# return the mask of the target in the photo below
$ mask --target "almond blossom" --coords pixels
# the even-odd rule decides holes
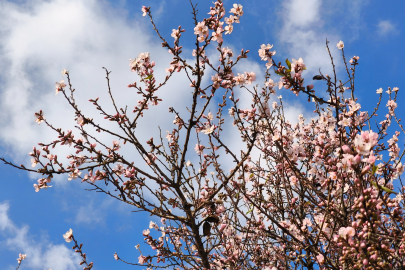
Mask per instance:
[[[344,44],[343,41],[339,41],[336,46],[337,46],[338,49],[341,50],[344,48]]]
[[[199,22],[195,28],[194,29],[194,34],[199,36],[206,37],[208,34],[208,28],[205,24],[204,22]]]
[[[27,171],[40,173],[41,177],[34,186],[36,192],[46,190],[55,175],[67,175],[69,180],[75,179],[132,207],[134,212],[142,211],[150,215],[152,220],[140,220],[145,230],[138,231],[146,248],[136,243],[138,263],[148,269],[280,269],[403,269],[405,253],[405,237],[404,188],[400,180],[404,171],[402,142],[405,131],[399,119],[397,97],[401,93],[398,88],[388,89],[388,95],[383,96],[382,89],[377,90],[376,107],[372,112],[364,111],[358,97],[359,87],[354,88],[355,72],[361,67],[358,55],[351,58],[347,73],[313,74],[308,80],[307,67],[302,58],[276,59],[272,44],[262,44],[258,50],[261,60],[266,61],[263,79],[250,70],[240,70],[250,50],[232,50],[222,45],[227,33],[238,30],[233,24],[242,21],[243,7],[235,3],[226,18],[224,1],[215,1],[209,10],[207,18],[200,19],[193,6],[194,33],[197,39],[190,59],[182,56],[181,28],[171,30],[175,43],[170,45],[157,30],[150,8],[142,7],[143,16],[148,14],[165,50],[170,53],[166,77],[162,78],[154,73],[155,63],[148,52],[141,53],[128,64],[138,80],[128,85],[138,97],[134,105],[119,107],[112,113],[99,103],[98,98],[89,100],[107,122],[93,121],[75,101],[64,92],[64,97],[73,110],[79,134],[76,139],[71,129],[57,129],[48,120],[45,125],[57,134],[54,140],[42,143],[29,154],[32,167],[18,166],[1,158],[6,163]],[[168,128],[156,136],[145,138],[139,132],[148,132],[154,123],[144,123],[143,115],[154,116],[157,127],[163,118],[155,115],[150,105],[161,106],[161,95],[175,71],[182,71],[188,81],[183,92],[189,103],[168,108],[174,122],[165,123]],[[300,114],[290,119],[286,114],[282,95],[289,100],[299,94],[308,100],[313,115]],[[63,237],[82,257],[88,270],[92,267],[70,229]],[[58,158],[59,149],[64,147],[70,152],[66,157],[67,161]],[[344,62],[344,45],[341,40],[334,49],[326,46],[328,52],[341,49]],[[37,123],[46,122],[41,110],[35,115]],[[119,127],[119,132],[108,130],[111,122]],[[126,262],[125,258],[114,253],[117,263]],[[125,145],[125,152],[137,155],[135,159],[119,150]],[[319,70],[318,66],[310,66],[311,70]],[[64,90],[60,82],[56,89]],[[236,134],[236,141],[228,135]],[[118,107],[109,91],[114,105]]]
[[[45,120],[45,118],[41,109],[39,113],[35,113],[36,120],[34,121],[37,122],[39,124]]]
[[[215,125],[209,126],[211,125],[206,125],[204,129],[203,128],[201,132],[207,135],[213,133],[213,132],[215,129]]]
[[[63,236],[66,242],[68,242],[68,243],[72,241],[73,233],[72,229],[69,229]]]
[[[26,256],[26,254],[21,254],[20,252],[19,257],[20,258],[17,258],[18,263],[21,263],[22,260],[25,260]]]
[[[150,8],[146,7],[147,6],[142,6],[142,12],[143,12],[142,16],[146,16],[149,11]]]
[[[61,91],[62,91],[65,86],[66,88],[66,85],[64,81],[64,80],[59,81],[61,82],[56,82],[55,85],[56,90],[54,91],[56,92],[55,95],[56,95]]]
[[[237,16],[242,16],[243,14],[243,6],[239,4],[233,4],[233,8],[230,11],[230,13],[232,13]]]

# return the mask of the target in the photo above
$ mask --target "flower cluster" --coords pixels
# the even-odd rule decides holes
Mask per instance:
[[[63,236],[63,238],[64,238],[66,242],[70,243],[72,241],[73,233],[72,229],[68,229],[70,230],[66,232]]]
[[[223,40],[243,14],[243,7],[235,3],[226,19],[223,1],[216,1],[210,10],[209,17],[199,22],[194,6],[195,35],[199,39],[193,52],[195,63],[183,58],[180,45],[181,27],[172,31],[173,47],[157,32],[165,48],[173,55],[166,78],[158,85],[154,76],[154,63],[147,52],[141,54],[129,64],[145,87],[140,87],[135,83],[129,85],[141,97],[132,113],[125,108],[116,108],[115,112],[109,114],[98,102],[98,98],[90,100],[107,121],[116,123],[121,132],[114,132],[86,117],[72,100],[65,95],[75,112],[80,138],[75,137],[71,130],[63,131],[45,123],[59,134],[56,140],[36,148],[30,153],[31,163],[43,177],[34,186],[36,191],[46,188],[55,174],[68,175],[68,180],[81,179],[92,187],[159,219],[161,224],[151,221],[148,228],[141,232],[150,253],[137,249],[140,253],[137,264],[152,269],[174,265],[180,269],[264,269],[269,270],[297,268],[336,269],[400,269],[404,266],[405,240],[404,187],[397,189],[405,167],[402,158],[405,152],[400,147],[404,129],[397,115],[398,88],[388,89],[388,101],[382,104],[383,90],[379,88],[379,100],[373,113],[365,112],[355,96],[354,76],[359,57],[353,56],[347,69],[348,79],[336,80],[337,74],[319,74],[312,78],[326,84],[326,94],[318,95],[313,84],[305,85],[303,75],[306,66],[302,58],[286,60],[284,64],[274,61],[275,52],[271,44],[262,44],[258,52],[267,67],[263,87],[251,86],[256,80],[256,73],[247,71],[234,74],[235,66],[245,59],[249,51],[243,51],[235,59],[233,50],[222,46]],[[149,104],[158,105],[160,101],[156,93],[169,79],[174,72],[186,70],[189,81],[190,103],[184,108],[168,108],[174,120],[169,129],[159,136],[141,142],[137,129],[141,117],[149,112]],[[294,122],[284,114],[283,96],[273,96],[281,88],[289,89],[295,94],[306,95],[316,117],[308,120],[301,114]],[[68,167],[61,163],[53,150],[57,146],[71,147],[73,153],[67,156]],[[141,158],[136,162],[121,154],[124,144]],[[70,229],[64,236],[66,241],[75,243],[74,249],[85,258]],[[97,138],[98,131],[113,137],[111,142]],[[216,46],[217,55],[208,57],[205,53],[212,45]],[[35,114],[37,123],[45,121],[42,111]],[[239,102],[240,98],[253,101],[243,108]],[[337,45],[344,60],[344,45],[341,40]],[[142,7],[143,16],[149,14],[153,24],[150,8]],[[280,80],[277,84],[269,67],[273,69]],[[387,110],[378,121],[376,111]],[[64,83],[60,81],[56,92],[63,91]],[[398,123],[399,131],[390,131],[394,123]],[[114,259],[126,262],[115,253]],[[96,130],[94,134],[86,129],[90,127]]]
[[[272,57],[276,54],[276,51],[270,51],[273,47],[273,45],[267,44],[268,45],[262,44],[260,49],[258,50],[259,54],[259,55],[263,61],[268,61],[266,64],[267,69],[270,69],[268,68],[272,67],[273,63]]]
[[[19,257],[20,258],[17,258],[18,263],[20,264],[22,261],[23,260],[25,260],[26,256],[26,254],[21,254],[20,252]]]

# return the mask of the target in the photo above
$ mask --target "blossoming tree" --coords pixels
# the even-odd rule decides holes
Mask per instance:
[[[404,168],[401,160],[404,154],[398,146],[399,131],[388,130],[393,123],[397,123],[397,129],[405,132],[395,112],[398,88],[388,89],[387,113],[382,121],[372,124],[383,98],[382,88],[376,91],[380,98],[373,113],[363,112],[355,97],[354,76],[359,57],[352,57],[348,64],[344,55],[344,45],[341,40],[336,47],[341,50],[347,73],[346,82],[338,81],[333,59],[326,43],[333,69],[332,76],[320,73],[312,78],[326,83],[326,91],[315,91],[313,84],[305,85],[302,74],[306,69],[303,59],[286,60],[284,64],[275,62],[271,44],[263,45],[258,51],[266,69],[264,85],[251,87],[257,76],[252,72],[234,75],[233,70],[250,52],[242,49],[239,55],[223,45],[223,39],[233,31],[243,14],[242,5],[234,4],[227,18],[224,4],[219,0],[210,9],[208,18],[198,22],[196,8],[192,4],[195,37],[194,64],[187,62],[179,44],[184,28],[172,29],[173,45],[159,34],[153,20],[150,7],[142,7],[143,15],[148,16],[163,45],[174,56],[165,79],[158,83],[153,70],[155,64],[148,52],[142,53],[130,63],[130,69],[139,76],[140,82],[127,85],[136,90],[141,99],[131,112],[117,107],[109,87],[109,92],[115,111],[111,113],[103,109],[96,98],[90,101],[106,120],[116,122],[119,132],[110,130],[83,114],[76,104],[69,71],[63,70],[68,82],[56,82],[56,94],[61,93],[75,112],[80,138],[76,138],[70,130],[64,131],[55,127],[47,121],[42,111],[35,113],[37,124],[43,123],[60,135],[51,143],[42,143],[30,153],[34,170],[1,159],[8,164],[44,175],[34,186],[36,192],[49,188],[53,175],[68,174],[68,181],[78,179],[122,202],[160,218],[160,224],[150,221],[149,228],[143,231],[145,242],[151,249],[142,251],[137,262],[130,262],[114,253],[114,259],[153,269],[159,268],[194,269],[403,269],[405,265],[405,236],[403,206],[403,188],[401,178]],[[190,82],[192,97],[186,114],[171,106],[168,111],[173,114],[174,124],[165,137],[151,138],[143,143],[136,134],[138,120],[148,113],[149,105],[160,105],[159,93],[175,71],[183,72]],[[297,124],[292,124],[284,115],[282,96],[278,101],[270,101],[272,95],[280,88],[290,89],[296,95],[305,95],[314,107],[315,118],[308,121],[300,114]],[[59,161],[52,149],[58,145],[73,146],[75,150],[68,156],[69,165]],[[135,149],[145,164],[136,164],[118,151],[125,144]],[[86,270],[92,267],[70,230],[63,236],[67,242],[75,241],[74,249],[81,254]],[[225,128],[233,128],[240,135],[241,145],[235,147],[223,136]],[[241,108],[238,98],[243,90],[252,96],[251,107]],[[114,136],[112,143],[102,142],[91,129]],[[218,63],[206,55],[208,46],[215,46],[218,52]],[[210,83],[204,84],[205,74],[212,74]],[[114,192],[107,191],[104,185],[114,185]],[[273,81],[271,71],[275,72],[280,82]],[[394,182],[402,187],[394,190]],[[20,254],[19,263],[26,257]],[[109,84],[109,71],[105,71]]]

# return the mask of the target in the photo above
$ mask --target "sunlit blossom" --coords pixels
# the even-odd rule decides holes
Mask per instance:
[[[339,41],[336,46],[337,46],[338,49],[342,50],[344,48],[344,44],[343,41]]]
[[[73,231],[72,229],[68,229],[70,230],[66,232],[63,236],[66,242],[68,242],[68,243],[72,241],[73,235]]]

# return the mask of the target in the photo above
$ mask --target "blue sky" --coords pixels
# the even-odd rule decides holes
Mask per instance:
[[[112,88],[120,104],[135,104],[137,99],[125,86],[137,79],[130,71],[128,59],[135,58],[140,52],[149,51],[156,62],[157,77],[163,78],[171,56],[163,49],[153,32],[147,17],[142,17],[141,5],[151,6],[155,21],[161,33],[171,42],[171,30],[181,25],[186,31],[182,37],[182,44],[190,59],[194,38],[190,4],[188,0],[124,1],[68,0],[50,0],[14,1],[0,0],[0,155],[16,163],[30,166],[29,153],[38,142],[49,142],[57,138],[43,125],[38,126],[34,121],[34,113],[42,109],[49,121],[65,129],[72,129],[74,115],[60,95],[54,95],[54,82],[61,80],[61,70],[68,69],[84,112],[97,116],[94,109],[88,106],[86,100],[97,97],[108,106],[103,66],[112,71]],[[403,1],[375,1],[353,0],[329,1],[313,0],[267,1],[244,1],[236,2],[243,5],[244,13],[240,24],[234,25],[234,32],[225,38],[225,44],[236,51],[250,49],[249,58],[240,65],[240,70],[255,71],[258,75],[257,83],[261,83],[265,68],[257,53],[261,44],[274,44],[276,61],[302,57],[307,66],[305,77],[308,85],[319,69],[325,74],[331,72],[330,61],[324,46],[328,38],[340,78],[345,79],[342,61],[336,43],[341,39],[345,44],[345,52],[348,59],[355,55],[360,57],[356,78],[356,92],[363,110],[372,110],[378,99],[377,88],[399,87],[402,99],[404,89],[402,60],[405,56],[404,45],[403,12],[405,5]],[[85,190],[88,186],[77,181],[67,181],[67,176],[54,179],[52,188],[35,193],[33,186],[39,176],[21,171],[0,163],[1,176],[0,203],[0,269],[16,269],[18,253],[28,254],[20,269],[83,269],[77,263],[81,260],[72,252],[71,245],[65,242],[62,236],[70,227],[97,269],[143,269],[114,261],[114,252],[127,261],[136,262],[139,255],[134,245],[143,243],[142,230],[148,227],[150,218],[147,214],[131,213],[133,209],[101,194]],[[147,139],[158,124],[163,127],[173,120],[166,114],[168,106],[184,106],[187,99],[188,84],[182,74],[177,74],[163,95],[164,103],[154,116],[145,119],[139,131],[141,137]],[[296,117],[300,112],[310,116],[310,107],[303,96],[297,98],[286,90],[281,90],[289,117]],[[211,1],[194,1],[198,5],[200,21],[208,12]],[[235,2],[224,0],[227,13]],[[69,153],[69,147],[60,151],[62,157]],[[405,115],[399,101],[398,114]],[[322,91],[323,85],[315,84],[316,90]],[[144,246],[143,252],[152,251]],[[386,101],[385,93],[382,108]]]

